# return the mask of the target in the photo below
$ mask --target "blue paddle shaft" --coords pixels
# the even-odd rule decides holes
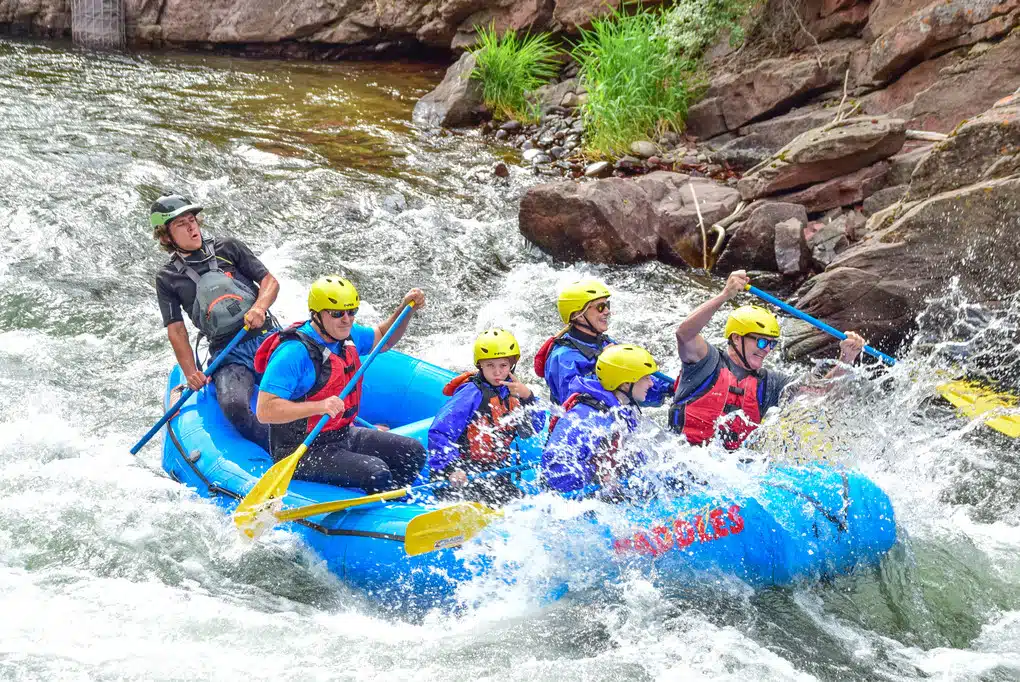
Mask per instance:
[[[773,296],[749,284],[746,290],[767,302],[771,303],[785,312],[808,323],[838,339],[843,340],[847,338],[846,334]],[[867,345],[862,349],[866,353],[881,360],[892,367],[897,361],[890,356]]]
[[[156,424],[130,450],[131,454],[137,454],[140,450],[171,418],[194,392],[190,387],[183,392],[181,396]],[[222,351],[218,354],[205,371],[206,376],[211,376],[227,356],[240,342],[249,331],[246,325],[236,334]]]
[[[360,417],[355,417],[355,423],[362,427],[377,430],[377,428],[375,425]]]
[[[342,400],[352,392],[369,366],[385,346],[391,337],[413,310],[413,304],[408,304],[366,358],[351,380],[345,385],[338,397]],[[303,442],[304,448],[308,448],[331,418],[324,415],[325,419],[321,417],[316,425]]]

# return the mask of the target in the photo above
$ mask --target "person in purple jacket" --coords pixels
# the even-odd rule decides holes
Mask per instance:
[[[544,479],[549,488],[560,493],[585,496],[597,494],[606,501],[619,501],[628,478],[639,470],[644,463],[644,454],[637,453],[624,454],[622,446],[629,435],[637,429],[641,415],[640,408],[653,384],[653,377],[658,368],[656,361],[647,351],[637,346],[624,344],[611,346],[596,361],[595,376],[578,376],[573,379],[570,386],[571,394],[564,403],[565,415],[551,423],[550,436],[543,453],[542,468]]]
[[[516,379],[512,373],[520,356],[519,344],[511,333],[502,329],[489,329],[477,337],[474,346],[474,360],[477,371],[467,372],[453,379],[443,391],[452,398],[438,412],[429,431],[428,463],[433,480],[446,480],[449,485],[437,490],[439,499],[464,499],[480,501],[495,505],[504,504],[522,495],[510,474],[502,474],[468,480],[469,476],[500,469],[511,465],[511,448],[516,438],[529,438],[544,427],[545,413],[541,410],[526,410],[537,401],[530,388]]]
[[[607,334],[611,312],[609,290],[604,283],[593,279],[586,279],[569,284],[558,294],[557,307],[565,326],[560,333],[546,341],[536,355],[534,367],[536,373],[547,381],[552,402],[562,404],[571,393],[570,387],[575,377],[593,377],[597,358],[603,351],[618,343]],[[657,372],[652,378],[652,385],[644,401],[645,405],[660,405],[673,394],[673,381],[668,377]]]

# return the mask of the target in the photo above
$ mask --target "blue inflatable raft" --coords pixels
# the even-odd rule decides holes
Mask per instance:
[[[753,497],[715,492],[696,487],[683,496],[609,508],[601,520],[598,511],[579,515],[566,530],[584,538],[583,563],[590,566],[594,556],[608,576],[629,565],[653,571],[657,580],[689,583],[707,575],[731,575],[757,587],[844,574],[861,565],[875,565],[896,541],[896,526],[889,498],[865,476],[833,466],[775,467],[764,475]],[[299,534],[341,580],[390,606],[424,608],[452,604],[457,586],[487,571],[487,561],[468,560],[454,547],[412,556],[405,554],[403,539],[410,519],[436,506],[427,502],[387,502],[360,506],[281,525]],[[168,424],[163,451],[163,468],[175,479],[231,511],[272,463],[266,451],[241,437],[220,412],[212,385],[190,399]],[[380,354],[365,375],[361,417],[426,442],[429,424],[445,398],[440,391],[455,373],[394,351]],[[363,491],[293,480],[283,504],[286,508],[362,496]],[[542,435],[520,448],[523,463],[539,461]],[[183,380],[179,367],[169,377],[165,400],[169,406]],[[531,471],[519,483],[528,492],[538,492]]]

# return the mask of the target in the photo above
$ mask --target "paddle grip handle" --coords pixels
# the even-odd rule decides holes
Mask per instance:
[[[746,290],[765,301],[771,303],[785,312],[812,325],[838,339],[843,340],[847,338],[846,334],[839,330],[763,291],[751,285],[747,285]],[[866,345],[863,349],[864,352],[882,361],[891,366],[896,364],[896,359],[870,346]]]
[[[395,332],[412,312],[414,305],[413,301],[407,304],[394,322],[366,358],[350,381],[345,385],[338,397],[342,400],[348,396],[355,388],[366,370],[385,346]],[[316,425],[303,442],[305,450],[309,447],[331,418],[320,418]]]
[[[130,450],[131,454],[137,454],[140,450],[177,412],[187,399],[195,392],[189,388],[183,392],[181,396],[169,409],[163,416]],[[249,331],[248,325],[239,330],[223,350],[218,354],[205,371],[206,376],[211,376],[219,367],[228,354],[235,348]]]

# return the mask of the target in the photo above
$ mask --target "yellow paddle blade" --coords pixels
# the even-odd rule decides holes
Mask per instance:
[[[976,383],[965,380],[959,380],[938,386],[937,390],[945,399],[956,407],[967,417],[976,418],[991,412],[1017,409],[1017,399],[1008,394],[995,392]],[[986,425],[1012,438],[1020,438],[1020,414],[995,414],[985,419]]]
[[[408,555],[412,556],[461,545],[477,535],[484,527],[503,516],[503,512],[475,502],[465,502],[418,515],[409,522],[405,534],[405,550]]]
[[[289,456],[273,465],[256,483],[251,490],[239,504],[233,515],[234,522],[240,531],[248,537],[253,539],[266,529],[265,514],[274,500],[278,500],[284,496],[299,462],[307,448],[303,443]]]

